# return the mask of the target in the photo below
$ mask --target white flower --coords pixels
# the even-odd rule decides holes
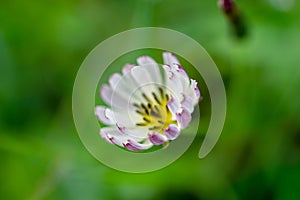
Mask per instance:
[[[111,143],[126,148],[131,151],[138,151],[148,149],[154,145],[167,145],[170,140],[176,139],[179,135],[181,130],[186,128],[190,122],[192,118],[191,114],[200,97],[200,93],[196,81],[189,78],[176,57],[170,53],[163,53],[164,64],[162,68],[150,57],[144,56],[137,59],[138,66],[130,65],[123,66],[122,75],[117,73],[113,74],[109,80],[109,85],[103,85],[101,89],[100,94],[104,102],[108,104],[110,108],[103,106],[96,106],[95,113],[99,120],[108,126],[100,129],[100,134],[102,138]]]

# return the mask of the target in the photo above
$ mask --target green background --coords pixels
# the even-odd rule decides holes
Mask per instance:
[[[208,0],[110,0],[42,1],[0,0],[0,7],[0,199],[101,199],[105,200],[199,199],[298,199],[300,195],[300,102],[299,98],[300,74],[299,60],[300,50],[300,2],[295,0],[239,0],[237,3],[244,16],[248,32],[245,38],[236,38],[231,30],[228,22],[218,7],[216,1]],[[171,165],[161,170],[145,174],[129,174],[116,171],[105,166],[93,158],[83,146],[76,132],[72,117],[71,101],[72,89],[76,73],[87,54],[99,43],[109,37],[127,29],[145,26],[155,26],[169,28],[179,31],[195,39],[207,50],[219,68],[225,83],[228,101],[227,117],[223,132],[213,151],[204,159],[198,159],[198,153],[210,116],[210,106],[209,97],[204,83],[199,82],[203,97],[200,104],[201,114],[200,130],[198,136],[189,149],[182,157]],[[161,55],[149,51],[149,55],[159,60]]]

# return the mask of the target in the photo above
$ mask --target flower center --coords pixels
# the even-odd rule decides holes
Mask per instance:
[[[163,130],[167,128],[169,124],[176,123],[176,121],[172,120],[172,115],[167,106],[167,101],[168,103],[169,98],[168,94],[165,94],[164,90],[161,88],[159,88],[159,95],[158,95],[154,92],[151,93],[153,97],[154,100],[151,101],[146,95],[145,93],[142,93],[143,98],[145,99],[147,103],[136,104],[132,104],[137,108],[136,112],[141,115],[142,115],[143,119],[143,121],[139,123],[135,124],[138,126],[148,126],[150,131],[155,132],[163,133]]]

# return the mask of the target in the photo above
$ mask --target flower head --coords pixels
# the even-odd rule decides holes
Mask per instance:
[[[105,103],[111,107],[100,106],[96,106],[95,113],[99,120],[108,126],[100,129],[100,134],[103,139],[110,143],[126,148],[131,151],[138,151],[148,149],[155,145],[167,145],[169,141],[177,138],[182,130],[188,126],[192,118],[191,114],[200,97],[200,93],[196,81],[189,78],[176,57],[170,53],[166,52],[163,55],[164,64],[162,68],[150,57],[144,56],[137,59],[138,66],[126,64],[122,70],[122,74],[114,73],[109,80],[109,85],[105,84],[101,87],[100,95]]]

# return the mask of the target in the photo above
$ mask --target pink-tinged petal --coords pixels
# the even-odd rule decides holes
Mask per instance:
[[[151,143],[155,145],[160,145],[168,141],[167,137],[159,133],[155,132],[151,134],[148,134],[148,137]]]
[[[183,89],[189,86],[190,82],[190,80],[187,74],[184,69],[183,69],[181,65],[177,64],[172,64],[174,65],[170,66],[170,69],[174,75],[176,79],[176,83],[179,84],[178,82],[182,82],[181,83]]]
[[[130,143],[123,143],[123,146],[129,150],[132,151],[136,152],[142,150],[136,147]]]
[[[151,145],[153,144],[142,144],[137,142],[133,140],[129,140],[131,139],[127,140],[127,142],[123,143],[123,146],[129,150],[132,151],[139,151],[148,149],[153,146]]]
[[[182,111],[182,112],[176,114],[176,117],[177,121],[179,124],[181,128],[181,129],[185,129],[189,124],[192,118],[190,111],[189,113],[187,109],[183,108]]]
[[[113,117],[113,112],[109,109],[103,106],[96,106],[95,110],[95,114],[99,120],[103,123],[108,124],[106,125],[111,125],[115,124]]]
[[[166,78],[169,80],[173,80],[173,79],[175,75],[172,71],[170,65],[163,65],[164,71],[165,69]]]
[[[131,69],[136,65],[130,64],[126,64],[122,69],[122,71],[123,75],[124,75],[131,71]]]
[[[182,82],[183,82],[182,77],[182,76],[178,74],[179,73],[175,71],[177,70],[173,70],[173,68],[167,65],[163,65],[164,72],[165,74],[166,86],[169,91],[174,95],[176,94],[180,94],[183,90],[184,88]]]
[[[164,130],[164,133],[169,140],[173,140],[177,138],[179,136],[180,132],[180,131],[176,125],[174,124],[170,124],[166,130]]]
[[[181,106],[185,108],[191,113],[192,113],[194,109],[194,105],[193,98],[190,96],[186,94],[182,94],[182,98],[183,97],[181,102]]]
[[[198,87],[197,81],[192,79],[191,80],[191,85],[194,90],[195,95],[198,99],[199,101],[200,95],[201,97],[200,91]]]
[[[110,143],[112,143],[112,142],[108,136],[106,135],[108,134],[103,131],[102,130],[101,128],[99,133],[102,138],[106,141]]]
[[[163,55],[164,64],[171,66],[174,64],[180,64],[176,56],[175,56],[169,52],[164,52]]]
[[[100,91],[100,95],[103,101],[109,105],[111,105],[111,98],[113,94],[113,91],[110,86],[109,86],[105,84],[104,84],[101,89]]]
[[[123,146],[122,140],[120,138],[113,136],[112,136],[109,134],[107,134],[108,137],[111,142],[112,143],[119,146]]]
[[[127,142],[129,140],[134,140],[138,142],[142,141],[142,139],[136,139],[129,136],[125,135],[121,133],[120,132],[116,127],[103,127],[105,128],[101,128],[100,133],[101,137],[105,139],[105,140],[109,142],[117,145],[123,147],[123,143]]]
[[[177,63],[178,71],[179,73],[186,78],[188,78],[188,76],[186,72],[182,66],[178,64]]]
[[[127,138],[123,138],[122,136],[118,137],[118,135],[117,131],[113,128],[105,127],[106,128],[101,128],[100,130],[100,134],[102,138],[103,138],[110,143],[120,146],[123,146],[122,141],[122,140],[129,139]]]
[[[170,99],[167,103],[167,105],[168,109],[172,112],[171,113],[175,114],[180,112],[182,111],[181,106],[178,100],[172,96],[171,97]]]
[[[141,66],[151,64],[157,64],[154,59],[148,56],[141,56],[143,57],[139,57],[137,60],[138,65]]]
[[[114,73],[114,74],[110,76],[109,81],[111,88],[114,90],[117,86],[119,82],[122,78],[122,76],[120,74],[116,73]]]

